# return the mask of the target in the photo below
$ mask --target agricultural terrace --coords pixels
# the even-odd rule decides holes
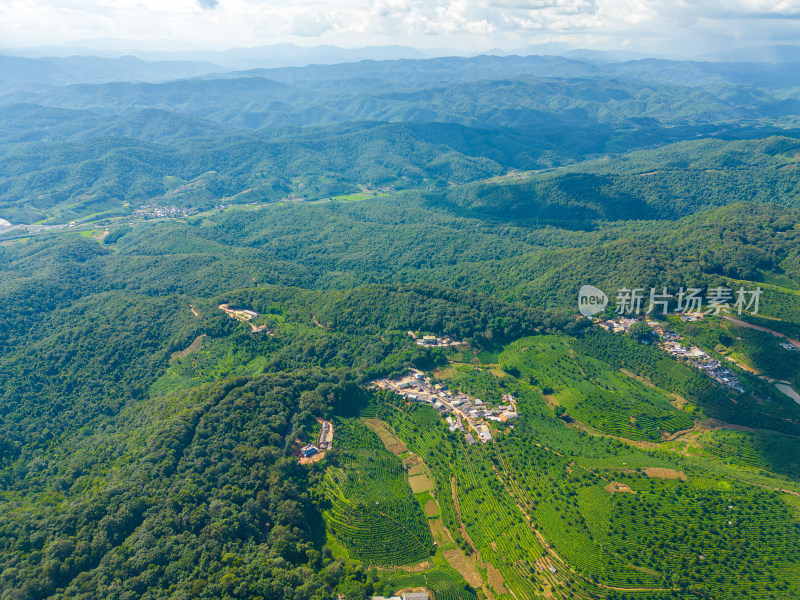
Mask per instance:
[[[786,476],[795,480],[800,480],[800,439],[772,432],[748,432],[721,429],[705,432],[698,441],[706,452],[737,465],[757,469],[764,469]]]
[[[432,475],[442,519],[463,551],[475,554],[486,570],[484,576],[493,592],[515,598],[709,598],[737,600],[741,598],[786,599],[800,597],[800,523],[787,495],[720,478],[719,472],[703,470],[704,462],[666,452],[642,451],[617,441],[566,427],[552,412],[530,381],[532,376],[540,386],[564,384],[558,362],[573,358],[567,345],[558,346],[558,339],[524,340],[520,349],[508,348],[504,355],[516,361],[517,375],[487,376],[485,371],[476,372],[474,380],[462,372],[462,383],[488,389],[494,381],[496,395],[511,393],[518,398],[520,417],[494,444],[469,446],[458,432],[449,432],[434,409],[405,401],[392,393],[376,392],[368,411],[388,424],[411,451],[423,458]],[[619,391],[629,378],[616,380],[588,360],[576,364],[596,379],[606,375]],[[528,365],[527,353],[536,341],[537,355],[553,354],[538,371]],[[726,475],[735,468],[721,466]]]
[[[331,506],[323,515],[330,530],[347,550],[351,557],[368,564],[381,565],[403,565],[426,560],[435,550],[427,520],[419,503],[413,495],[405,476],[403,464],[384,447],[378,436],[357,420],[341,419],[334,422],[337,433],[337,446],[333,456],[334,465],[327,467],[324,483],[325,494]]]
[[[403,589],[419,587],[425,587],[432,592],[436,600],[477,600],[478,597],[473,589],[469,587],[456,570],[446,566],[438,566],[431,570],[419,573],[404,573],[386,578],[386,583],[394,589]]]
[[[693,427],[693,421],[690,416],[674,407],[667,392],[654,386],[649,386],[601,360],[576,353],[572,347],[570,338],[559,336],[526,337],[513,343],[500,356],[500,364],[503,369],[538,386],[546,392],[553,402],[564,407],[570,417],[606,433],[634,440],[662,440],[662,432],[670,433]]]

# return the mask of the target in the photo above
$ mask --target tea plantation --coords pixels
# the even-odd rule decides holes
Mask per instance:
[[[331,531],[342,543],[352,557],[369,564],[401,565],[421,561],[433,553],[433,541],[422,508],[412,494],[404,475],[403,467],[399,460],[385,449],[379,438],[362,424],[354,420],[339,420],[335,426],[337,444],[340,449],[335,460],[336,466],[328,467],[325,477],[325,493],[331,507],[324,515]]]
[[[385,422],[432,473],[443,522],[460,548],[483,564],[484,592],[506,598],[712,598],[736,600],[740,598],[788,599],[800,596],[800,512],[788,495],[749,484],[745,470],[738,476],[737,466],[774,468],[749,456],[770,456],[752,446],[766,441],[742,432],[712,432],[703,439],[702,459],[663,450],[643,450],[597,433],[590,435],[557,419],[538,389],[552,387],[553,394],[576,418],[585,417],[595,429],[634,439],[660,438],[660,432],[693,426],[691,418],[671,405],[666,393],[571,349],[567,338],[542,336],[515,341],[499,356],[506,375],[473,365],[447,371],[455,388],[479,390],[486,399],[514,394],[520,416],[512,425],[496,423],[493,443],[469,445],[460,431],[450,432],[434,408],[409,402],[389,392],[375,392],[366,411]],[[629,428],[615,427],[612,418],[598,418],[619,405],[618,414],[628,412],[653,419],[651,429],[632,423]],[[719,470],[705,471],[709,458],[742,438],[741,453],[729,455],[731,464],[714,462]],[[793,449],[793,439],[772,442],[772,455]],[[782,481],[765,470],[760,475],[777,487]],[[354,431],[362,431],[355,422],[347,432],[348,447]],[[784,457],[785,473],[791,475],[792,457]]]
[[[569,415],[604,432],[634,440],[660,440],[662,431],[672,432],[692,427],[692,418],[670,405],[668,393],[628,376],[601,360],[577,354],[570,344],[569,337],[541,336],[521,339],[513,343],[500,357],[500,364],[504,369],[518,373],[552,394],[554,401],[565,407]]]

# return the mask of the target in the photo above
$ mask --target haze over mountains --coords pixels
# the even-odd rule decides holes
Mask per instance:
[[[733,63],[647,59],[612,62],[552,56],[486,56],[370,61],[227,72],[214,63],[146,61],[131,57],[2,58],[0,134],[4,164],[0,217],[22,223],[38,221],[54,224],[99,213],[118,214],[166,194],[183,207],[203,209],[216,194],[236,198],[235,202],[280,198],[294,193],[309,198],[366,188],[400,188],[461,183],[518,170],[553,168],[589,158],[713,135],[731,138],[760,136],[794,126],[800,116],[800,103],[793,92],[800,84],[800,70],[795,63]],[[170,176],[191,184],[176,196],[165,182]]]
[[[9,48],[0,48],[2,81],[25,81],[55,84],[112,81],[156,81],[186,77],[209,73],[285,67],[301,67],[313,64],[327,65],[368,60],[373,61],[483,55],[504,56],[561,56],[577,60],[601,63],[617,63],[650,58],[645,54],[620,50],[613,51],[603,50],[574,49],[563,43],[537,44],[510,50],[496,49],[472,52],[449,48],[420,49],[400,45],[345,48],[328,45],[305,47],[289,43],[210,51],[188,46],[184,49],[176,49],[174,43],[162,42],[166,49],[158,50],[159,42],[130,42],[109,39],[88,41],[86,46],[73,45]],[[746,62],[779,64],[800,62],[800,46],[779,45],[732,49],[694,57],[684,57],[677,59],[704,62]],[[675,61],[676,57],[656,56]]]

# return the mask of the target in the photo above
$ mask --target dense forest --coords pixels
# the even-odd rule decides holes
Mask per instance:
[[[79,63],[52,61],[27,81],[4,79],[0,88],[0,554],[0,600],[254,598],[277,600],[357,600],[425,587],[437,600],[795,598],[800,594],[800,466],[799,353],[788,340],[800,340],[800,194],[797,71],[783,66],[643,60],[612,64],[555,57],[478,57],[471,59],[398,60],[211,74],[203,63],[130,65],[130,81],[93,81]],[[602,319],[617,317],[620,288],[761,288],[759,310],[685,322],[675,315],[650,321],[727,368],[741,388],[722,385],[686,358],[674,358],[644,323],[613,334],[578,313],[578,290],[589,283],[610,296]],[[477,444],[433,408],[377,388],[376,379],[408,376],[410,369],[444,389],[517,409],[510,419],[484,420],[494,441]],[[298,452],[331,425],[334,445],[315,461],[299,461]],[[446,345],[417,344],[422,335],[448,339]]]

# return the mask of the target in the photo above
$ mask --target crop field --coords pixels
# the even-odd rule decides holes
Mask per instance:
[[[396,589],[400,589],[412,587],[426,587],[432,591],[436,600],[478,600],[475,592],[454,569],[444,566],[439,566],[434,569],[422,573],[406,574],[401,574],[388,578],[388,583]]]
[[[338,451],[337,465],[328,467],[325,477],[325,493],[332,507],[324,515],[332,533],[345,547],[352,557],[368,564],[385,565],[402,565],[418,562],[430,557],[434,547],[426,517],[405,479],[403,467],[399,459],[387,451],[377,435],[357,420],[339,419],[335,424]]]
[[[799,438],[772,433],[753,433],[730,430],[716,430],[705,434],[701,437],[700,442],[704,449],[715,456],[735,464],[750,467],[765,469],[787,476],[796,481],[800,479],[800,442]]]
[[[383,422],[374,418],[377,411],[377,404],[371,403],[362,409],[361,414],[367,413],[369,417],[362,417],[362,422],[380,438],[386,448],[393,454],[398,455],[407,451],[405,444],[387,428]],[[414,474],[409,470],[409,476]]]
[[[415,453],[422,456],[436,479],[436,491],[442,511],[442,519],[462,549],[469,553],[478,550],[483,561],[491,563],[499,572],[499,577],[494,577],[493,590],[500,595],[512,590],[519,598],[536,598],[537,587],[530,582],[530,571],[544,551],[534,532],[496,477],[487,456],[478,447],[468,447],[461,436],[450,436],[435,411],[427,407],[403,407],[401,411],[389,404],[382,414]],[[458,534],[462,526],[469,539]]]
[[[587,581],[598,581],[610,586],[625,588],[661,588],[657,578],[632,568],[628,562],[606,551],[599,538],[610,512],[610,495],[603,489],[610,481],[604,470],[590,470],[578,464],[572,456],[562,454],[538,444],[537,420],[529,420],[524,416],[520,418],[512,436],[501,440],[486,449],[508,482],[508,486],[519,504],[523,505],[557,553],[565,560]],[[615,447],[608,443],[607,454]]]
[[[192,387],[202,383],[233,375],[251,375],[261,372],[270,351],[279,345],[272,337],[266,336],[254,341],[249,333],[225,339],[217,339],[203,338],[192,351],[184,356],[174,356],[165,374],[152,385],[151,392],[155,395],[162,395],[181,389]]]
[[[690,588],[701,583],[713,597],[758,598],[796,598],[800,593],[800,523],[793,519],[788,507],[779,494],[766,490],[729,485],[724,489],[674,480],[661,480],[618,474],[615,478],[629,485],[636,494],[614,494],[606,542],[609,549],[638,568],[658,571],[666,582]]]
[[[798,291],[775,286],[765,285],[763,288],[759,314],[777,319],[796,323],[800,321],[800,304],[798,301]]]
[[[453,362],[460,363],[479,363],[485,365],[490,365],[497,364],[502,350],[501,346],[493,346],[488,348],[463,348],[457,351],[451,351],[450,357]]]
[[[482,364],[497,364],[499,357],[499,353],[484,349],[479,352],[476,356]]]
[[[699,370],[679,362],[657,347],[639,344],[627,336],[609,333],[601,330],[591,330],[576,338],[569,338],[572,349],[577,353],[593,357],[617,368],[630,370],[639,376],[645,377],[660,388],[681,396],[691,404],[686,411],[698,417],[704,416],[757,429],[767,429],[796,436],[800,435],[800,420],[798,416],[798,405],[768,382],[736,367],[729,363],[744,387],[744,393],[726,391],[723,387]],[[694,323],[679,325],[672,321],[679,332],[686,331],[688,342],[704,328]]]
[[[525,338],[514,343],[500,356],[501,366],[508,371],[516,373],[552,393],[555,400],[566,409],[570,416],[604,432],[634,440],[661,440],[661,431],[672,432],[692,427],[693,421],[689,416],[672,406],[667,393],[625,375],[601,360],[576,354],[571,347],[569,337],[543,336],[536,338]]]
[[[495,594],[518,598],[599,598],[652,599],[709,597],[733,600],[741,598],[786,599],[798,597],[800,581],[800,522],[787,496],[745,483],[720,479],[720,472],[701,469],[702,460],[688,460],[663,451],[642,451],[617,441],[571,429],[554,417],[521,370],[527,367],[519,361],[520,377],[497,377],[485,371],[451,372],[460,387],[479,386],[487,397],[509,393],[516,395],[520,414],[513,429],[500,432],[492,444],[467,446],[461,433],[448,433],[438,414],[429,407],[406,403],[391,394],[379,395],[378,413],[415,454],[423,458],[431,473],[444,522],[463,551],[478,554],[483,562],[485,583]],[[739,432],[714,431],[702,442],[708,452],[713,441],[723,453],[725,445],[749,439],[753,450],[740,452],[754,457],[771,455],[757,447],[758,439]],[[773,457],[792,452],[793,438],[784,435],[771,451]],[[599,367],[588,360],[578,363],[586,374]],[[619,373],[622,383],[634,382],[655,393],[661,393]],[[554,384],[555,377],[538,385]],[[540,377],[558,371],[555,366]],[[628,493],[610,493],[619,488]]]

